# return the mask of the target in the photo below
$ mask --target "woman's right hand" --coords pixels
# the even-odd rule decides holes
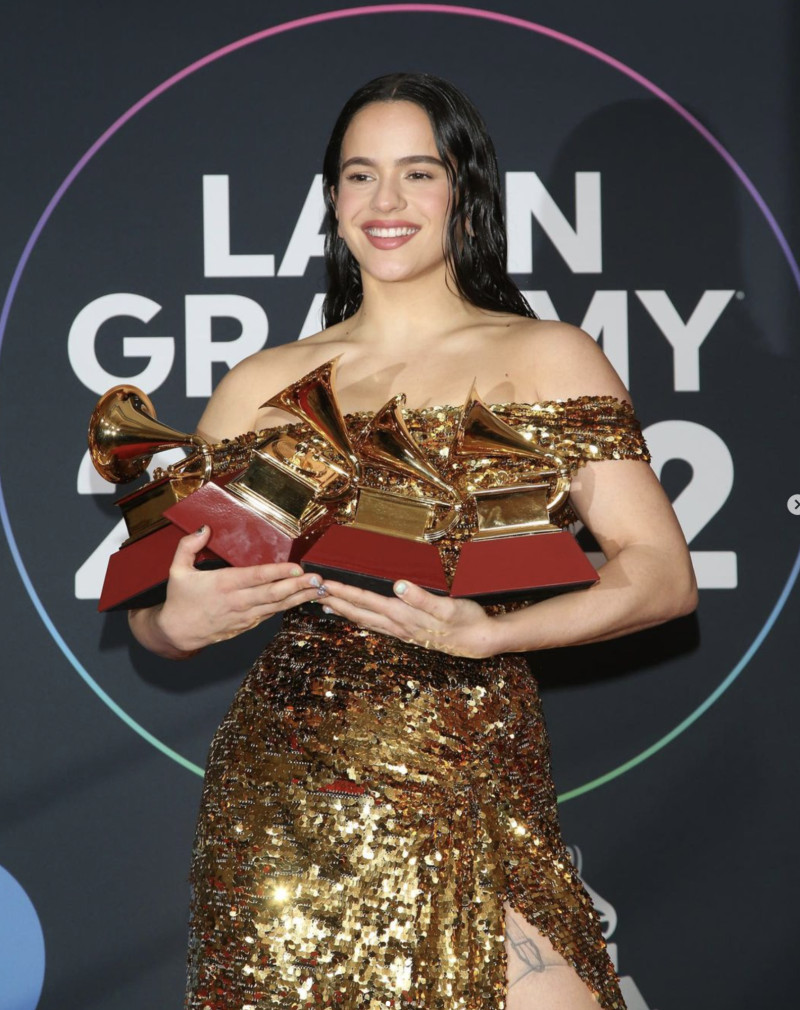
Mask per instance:
[[[170,568],[166,599],[162,605],[130,611],[129,620],[133,634],[143,646],[166,658],[186,658],[210,644],[231,638],[253,628],[276,613],[319,598],[318,589],[321,581],[317,576],[305,573],[297,563],[290,562],[203,571],[194,567],[195,557],[209,541],[211,531],[207,525],[180,540]]]

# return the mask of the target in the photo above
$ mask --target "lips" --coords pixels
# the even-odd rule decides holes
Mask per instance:
[[[386,250],[394,249],[406,243],[420,231],[419,226],[407,221],[368,221],[362,227],[362,231],[370,242],[375,248]]]

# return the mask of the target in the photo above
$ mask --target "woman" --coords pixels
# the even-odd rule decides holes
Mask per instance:
[[[539,321],[504,272],[505,244],[495,154],[477,112],[453,86],[426,75],[391,75],[366,84],[346,104],[333,131],[324,164],[329,284],[323,331],[307,340],[261,352],[234,368],[215,390],[199,426],[211,441],[288,423],[286,413],[259,405],[299,377],[339,354],[339,397],[353,432],[396,392],[408,394],[407,425],[429,459],[443,467],[462,402],[473,378],[499,415],[521,430],[549,438],[573,466],[571,505],[593,532],[607,559],[597,586],[513,610],[435,596],[399,577],[389,598],[279,564],[202,573],[191,562],[210,537],[206,528],[180,541],[164,605],[130,614],[138,641],[164,656],[182,658],[287,610],[283,628],[245,680],[211,747],[194,857],[188,1008],[342,1007],[501,1008],[516,1010],[624,1006],[591,904],[569,863],[558,828],[546,737],[535,686],[520,652],[610,639],[688,613],[697,600],[686,544],[668,502],[649,466],[625,388],[592,339],[572,326]],[[525,462],[505,460],[503,479],[525,480]]]

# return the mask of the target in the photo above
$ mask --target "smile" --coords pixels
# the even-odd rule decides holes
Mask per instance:
[[[369,236],[377,238],[393,238],[410,236],[419,231],[419,227],[412,227],[408,226],[400,227],[379,227],[371,226],[363,229]]]

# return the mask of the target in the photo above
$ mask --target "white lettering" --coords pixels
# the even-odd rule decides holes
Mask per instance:
[[[191,397],[207,397],[211,395],[213,382],[213,362],[224,362],[231,368],[250,355],[260,350],[265,346],[268,336],[268,320],[264,309],[255,301],[244,296],[229,294],[210,295],[187,295],[185,299],[186,347],[186,394]],[[235,318],[242,325],[239,336],[231,340],[213,341],[213,318]]]
[[[575,227],[570,224],[535,172],[508,172],[506,176],[508,251],[508,269],[510,273],[530,274],[533,269],[533,245],[530,218],[536,219],[573,273],[602,273],[601,175],[597,172],[575,172]]]
[[[274,277],[274,256],[270,254],[231,254],[230,226],[229,175],[203,175],[203,219],[204,273],[206,277]]]
[[[699,349],[723,311],[735,294],[735,290],[706,290],[687,322],[683,321],[665,291],[641,290],[635,293],[674,349],[674,391],[700,391]]]
[[[168,376],[174,360],[175,348],[174,338],[165,336],[124,337],[122,343],[125,358],[150,358],[149,362],[143,370],[133,376],[117,376],[104,369],[97,359],[96,342],[100,327],[112,318],[128,316],[147,324],[162,309],[158,303],[146,297],[130,293],[115,293],[102,296],[87,304],[75,317],[68,336],[68,356],[75,375],[85,386],[101,396],[112,386],[122,383],[135,383],[148,393],[160,387]]]
[[[664,465],[672,459],[685,460],[692,468],[692,479],[672,503],[689,545],[723,507],[733,486],[734,466],[730,451],[720,436],[705,426],[695,422],[680,420],[665,420],[649,426],[644,432],[652,457],[652,465],[656,475],[660,478]],[[737,586],[737,554],[732,551],[691,551],[699,588],[731,589]]]
[[[324,235],[320,231],[326,214],[322,185],[322,175],[317,173],[310,188],[278,271],[280,277],[299,277],[304,275],[311,257],[324,257]]]
[[[109,559],[127,537],[127,530],[124,518],[121,518],[113,528],[75,573],[74,590],[76,599],[99,599],[101,592]]]
[[[322,309],[325,297],[323,293],[315,294],[297,340],[302,340],[319,332],[322,326]]]
[[[521,292],[534,310],[540,319],[550,321],[559,321],[560,318],[548,292],[543,290],[527,290]]]

